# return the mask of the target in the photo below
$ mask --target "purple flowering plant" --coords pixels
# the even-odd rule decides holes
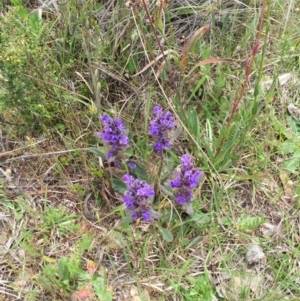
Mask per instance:
[[[170,135],[172,131],[175,128],[176,124],[174,117],[171,112],[167,111],[165,111],[159,106],[155,106],[153,110],[150,122],[150,125],[148,129],[149,131],[150,136],[152,136],[154,143],[154,148],[157,153],[161,154],[164,149],[170,149],[171,147],[171,142]]]
[[[120,162],[120,158],[123,150],[127,149],[129,146],[128,130],[122,120],[118,118],[112,118],[107,115],[103,115],[101,121],[102,121],[103,131],[101,132],[97,132],[94,134],[97,138],[102,139],[105,145],[109,147],[109,151],[107,152],[106,157],[109,163],[114,162],[114,166],[119,166]]]
[[[162,168],[165,162],[164,150],[169,150],[172,145],[171,139],[172,133],[176,126],[176,121],[172,113],[159,106],[155,106],[152,113],[150,123],[148,130],[153,142],[153,149],[160,157],[160,164],[155,183],[148,184],[149,180],[147,174],[147,170],[135,162],[134,157],[127,158],[127,164],[120,164],[125,152],[129,147],[129,132],[122,120],[118,118],[113,118],[107,115],[103,115],[101,119],[102,125],[102,132],[95,132],[95,136],[103,141],[103,145],[107,147],[106,158],[108,163],[116,167],[125,169],[125,173],[122,178],[123,181],[110,175],[109,180],[113,190],[122,194],[122,201],[126,208],[126,212],[128,213],[127,220],[131,221],[138,220],[142,220],[146,222],[150,222],[163,216],[152,208],[157,197],[157,193],[156,189],[160,189],[160,192],[169,196],[173,197],[177,205],[181,206],[189,214],[193,214],[192,200],[193,198],[193,191],[198,185],[204,174],[194,166],[192,159],[188,154],[184,154],[181,158],[181,164],[175,171],[171,180],[160,180]],[[168,183],[169,189],[163,186]],[[164,228],[159,226],[160,230]]]
[[[185,208],[188,214],[193,214],[193,208],[191,202],[193,198],[193,191],[198,185],[200,181],[204,174],[199,169],[195,168],[191,158],[188,154],[184,154],[181,158],[181,164],[179,168],[174,172],[173,178],[170,182],[170,186],[174,189],[174,196],[177,203]]]
[[[147,222],[160,217],[160,214],[153,210],[151,198],[154,196],[154,190],[152,186],[151,186],[145,181],[139,179],[135,179],[132,175],[126,173],[123,177],[124,182],[126,185],[126,191],[123,197],[123,202],[126,206],[126,210],[129,212],[131,220],[141,219]]]

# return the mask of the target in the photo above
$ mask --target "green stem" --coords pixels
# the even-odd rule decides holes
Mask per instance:
[[[154,198],[154,202],[155,204],[158,200],[158,196],[160,191],[160,182],[161,176],[163,165],[164,158],[163,157],[163,153],[161,156],[159,169],[157,175],[158,175],[154,186],[154,190],[155,194]]]

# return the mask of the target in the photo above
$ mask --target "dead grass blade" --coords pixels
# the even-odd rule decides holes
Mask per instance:
[[[184,46],[183,53],[181,59],[181,65],[184,73],[186,67],[187,61],[187,57],[190,49],[192,45],[196,45],[195,44],[204,34],[210,30],[211,26],[210,25],[207,25],[203,26],[194,32],[193,34]]]
[[[211,58],[201,61],[194,66],[188,74],[187,76],[191,75],[192,72],[198,67],[200,67],[206,65],[220,63],[236,62],[240,62],[238,61],[233,59],[221,58]]]
[[[151,61],[141,70],[137,73],[132,76],[135,77],[143,73],[148,69],[154,64],[157,62],[166,55],[170,53],[172,50],[169,49],[165,51],[159,55]]]

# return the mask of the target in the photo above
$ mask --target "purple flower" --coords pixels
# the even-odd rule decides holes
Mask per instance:
[[[126,206],[127,211],[129,212],[132,219],[136,219],[141,218],[145,221],[150,221],[155,216],[152,214],[154,211],[151,207],[151,202],[149,198],[155,195],[154,190],[149,184],[142,180],[134,179],[130,174],[126,174],[122,177],[126,185],[127,189],[123,197],[123,201]]]
[[[154,141],[154,148],[158,153],[162,153],[163,149],[170,149],[171,145],[170,138],[170,132],[175,128],[176,124],[175,120],[172,114],[168,111],[163,111],[163,109],[159,106],[155,106],[153,110],[152,117],[151,115],[150,125],[148,129],[151,136],[153,137]]]
[[[179,205],[183,205],[186,207],[190,207],[193,196],[192,193],[194,188],[198,185],[200,180],[204,173],[195,168],[190,156],[188,154],[184,154],[181,159],[181,164],[179,168],[175,171],[173,180],[170,181],[170,185],[175,191],[175,199]]]
[[[110,146],[110,148],[106,156],[109,161],[110,162],[114,161],[116,166],[118,165],[120,160],[119,158],[121,150],[126,149],[129,143],[128,132],[125,125],[121,119],[115,118],[114,119],[107,115],[102,116],[103,133],[96,132],[94,135],[98,138],[102,139],[104,143]]]
[[[136,163],[131,161],[130,160],[127,164],[127,166],[131,169],[135,169],[136,167]]]

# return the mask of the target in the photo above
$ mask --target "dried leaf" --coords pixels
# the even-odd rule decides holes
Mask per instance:
[[[165,51],[164,50],[163,54],[158,55],[156,58],[151,61],[141,70],[137,73],[132,76],[135,77],[141,74],[151,67],[151,66],[157,62],[162,58],[167,55],[173,52],[174,52],[175,56],[176,55],[178,54],[174,51],[170,49],[169,49]]]
[[[189,73],[188,73],[187,77],[189,77],[194,71],[197,67],[200,67],[206,65],[220,63],[233,62],[237,62],[237,60],[230,59],[224,58],[211,58],[201,61],[195,65],[193,67]]]
[[[28,271],[24,270],[26,271],[21,272],[17,277],[13,283],[13,286],[17,287],[19,289],[29,291],[27,290],[31,290],[30,289],[28,285],[29,284],[31,283],[33,275],[33,272],[29,270]]]
[[[133,286],[132,286],[130,290],[130,296],[133,297],[138,295],[138,291],[137,287]]]
[[[6,169],[6,171],[4,171],[1,167],[0,169],[0,175],[2,174],[6,179],[6,181],[11,182],[12,178],[11,177],[11,171],[10,169]]]
[[[96,270],[96,266],[95,262],[94,262],[90,260],[87,262],[87,270],[90,275],[93,275],[94,274]]]
[[[164,67],[165,67],[166,61],[163,61],[161,65],[159,67],[156,73],[155,77],[158,78],[162,72]]]
[[[205,25],[194,32],[193,34],[184,46],[183,53],[181,59],[181,65],[183,69],[183,71],[185,70],[187,61],[187,56],[192,45],[194,45],[204,34],[210,30],[211,26],[209,25]]]
[[[284,172],[281,172],[279,176],[281,181],[284,188],[285,196],[290,197],[288,198],[292,198],[294,197],[296,193],[294,192],[293,185],[294,184],[293,181],[290,180],[288,174]]]
[[[263,236],[266,237],[270,237],[274,235],[277,230],[277,227],[274,225],[270,223],[263,223],[265,224],[261,225],[261,229],[260,230]]]
[[[91,290],[89,287],[85,287],[87,288],[84,288],[76,293],[77,299],[80,300],[84,300],[90,296]]]

